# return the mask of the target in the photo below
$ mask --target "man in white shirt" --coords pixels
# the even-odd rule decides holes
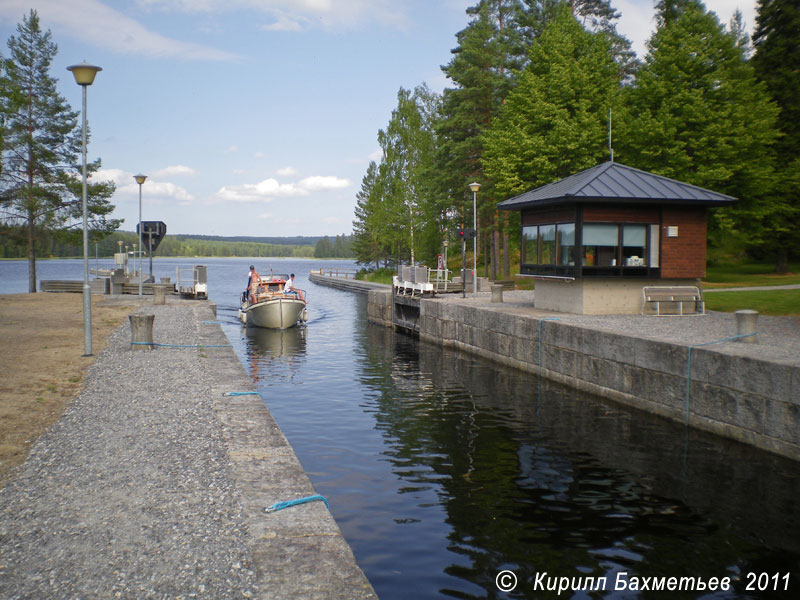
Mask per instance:
[[[304,300],[304,296],[302,290],[295,288],[294,283],[295,275],[296,274],[292,273],[289,278],[284,285],[283,294],[292,294],[297,295],[300,300]]]

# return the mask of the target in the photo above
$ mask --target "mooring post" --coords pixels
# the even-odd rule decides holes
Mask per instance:
[[[491,303],[503,303],[503,284],[493,284],[490,286],[491,292]]]
[[[166,289],[167,286],[163,284],[153,284],[153,305],[166,305],[165,295]]]
[[[758,312],[754,310],[746,309],[735,311],[735,315],[737,328],[737,335],[747,337],[739,337],[736,341],[744,343],[758,343],[757,326]]]
[[[135,315],[129,315],[129,319],[131,328],[131,349],[148,349],[152,350],[154,348],[153,337],[153,324],[155,315],[151,314]]]

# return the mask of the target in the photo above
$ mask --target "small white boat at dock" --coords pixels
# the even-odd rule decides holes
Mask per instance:
[[[239,318],[245,325],[265,328],[280,329],[287,329],[307,320],[307,301],[296,293],[285,293],[284,289],[289,275],[280,274],[262,277],[253,269],[250,286],[242,302],[239,312]]]

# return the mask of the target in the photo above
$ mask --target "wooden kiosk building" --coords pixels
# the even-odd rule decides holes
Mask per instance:
[[[643,303],[643,288],[650,286],[674,286],[697,285],[697,280],[705,276],[707,220],[707,208],[731,205],[736,202],[735,198],[626,166],[612,161],[591,168],[501,202],[498,208],[521,211],[522,237],[521,274],[535,278],[535,306],[542,309],[581,314],[611,314],[640,313]]]

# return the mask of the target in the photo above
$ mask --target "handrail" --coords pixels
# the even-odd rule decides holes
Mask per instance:
[[[342,278],[347,279],[355,279],[358,271],[345,269],[337,269],[339,268],[325,270],[321,268],[317,271],[311,270],[311,273],[316,275],[323,276]]]

